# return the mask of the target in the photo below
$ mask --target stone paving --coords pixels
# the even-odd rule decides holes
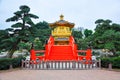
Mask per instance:
[[[14,70],[16,71],[12,70],[14,71],[2,72],[0,74],[0,80],[120,80],[120,72],[111,71],[105,70],[98,70],[94,69],[96,70]]]

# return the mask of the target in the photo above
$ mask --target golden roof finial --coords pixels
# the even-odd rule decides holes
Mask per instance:
[[[63,20],[64,19],[64,15],[61,14],[60,16],[60,20]]]

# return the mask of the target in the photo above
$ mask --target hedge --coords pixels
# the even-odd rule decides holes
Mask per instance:
[[[111,62],[113,68],[120,68],[120,55],[119,57],[115,57],[107,58],[102,58],[101,61],[101,66],[105,68],[108,68],[108,66]]]
[[[10,66],[11,64],[13,68],[16,68],[21,66],[21,60],[25,58],[22,57],[17,57],[19,58],[1,58],[0,61],[0,70],[6,70],[10,68]]]

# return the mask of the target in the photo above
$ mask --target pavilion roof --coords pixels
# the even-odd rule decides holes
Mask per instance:
[[[65,26],[68,27],[73,28],[75,24],[67,21],[66,22],[63,18],[65,17],[62,15],[60,15],[60,20],[53,23],[49,23],[50,27]]]

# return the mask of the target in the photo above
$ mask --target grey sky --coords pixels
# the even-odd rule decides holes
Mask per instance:
[[[69,21],[70,22],[74,22],[76,24],[75,27],[82,27],[94,30],[95,26],[94,22],[98,19],[110,19],[114,22],[116,23],[120,23],[120,0],[0,0],[0,29],[4,29],[10,27],[12,23],[6,23],[5,20],[6,19],[12,16],[13,16],[13,12],[17,11],[18,10],[20,5],[28,5],[31,9],[31,13],[33,13],[39,16],[39,18],[38,20],[34,20],[35,22],[44,21],[42,20],[49,22],[49,23],[57,21],[59,19],[59,15],[62,14],[65,16],[65,20]]]

